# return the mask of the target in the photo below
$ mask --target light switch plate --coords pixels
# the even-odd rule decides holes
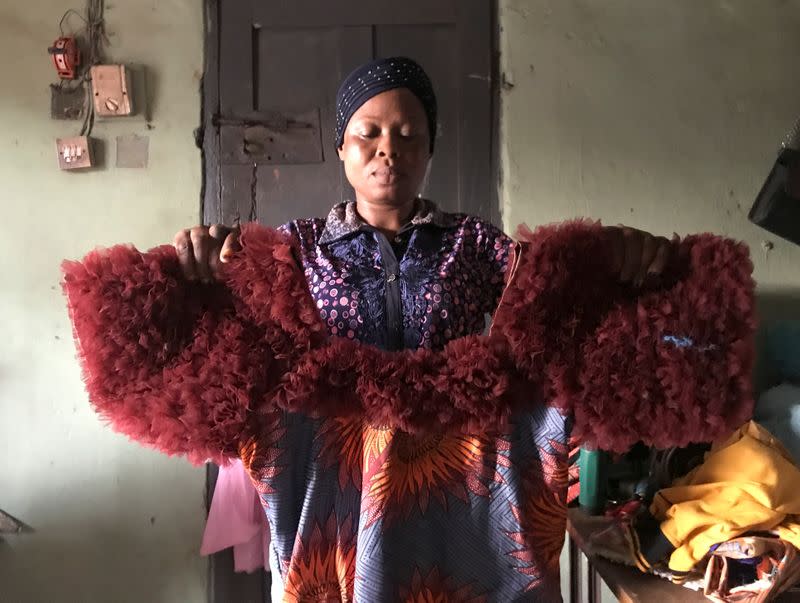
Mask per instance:
[[[93,166],[90,140],[84,136],[67,138],[56,139],[56,145],[58,156],[58,165],[61,170],[68,170],[89,168]]]
[[[91,67],[90,71],[92,83],[92,93],[95,111],[96,115],[104,117],[127,116],[133,114],[133,102],[129,77],[125,65],[96,65]]]

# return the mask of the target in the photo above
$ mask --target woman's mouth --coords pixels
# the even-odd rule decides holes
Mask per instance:
[[[381,168],[373,172],[372,175],[376,182],[381,185],[392,185],[406,176],[403,173],[394,168],[389,167],[385,168]]]

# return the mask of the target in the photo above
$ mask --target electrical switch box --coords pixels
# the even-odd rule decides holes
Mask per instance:
[[[131,80],[125,65],[96,65],[91,67],[90,72],[92,84],[92,91],[95,114],[101,117],[127,116],[133,114],[133,96],[131,88]]]
[[[86,95],[82,86],[70,87],[50,84],[51,96],[51,118],[57,120],[80,120],[84,115],[88,107],[85,107]]]
[[[85,136],[68,138],[56,139],[56,145],[58,156],[58,165],[61,170],[68,170],[90,168],[93,164],[90,140]]]

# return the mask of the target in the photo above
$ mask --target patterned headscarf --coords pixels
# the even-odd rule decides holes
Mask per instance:
[[[433,152],[437,126],[437,103],[434,91],[429,77],[418,63],[406,57],[394,57],[374,60],[355,69],[342,83],[337,93],[336,103],[337,107],[336,124],[336,148],[342,148],[345,130],[354,113],[368,100],[381,93],[392,89],[407,88],[421,101],[427,117],[430,137],[430,152]]]

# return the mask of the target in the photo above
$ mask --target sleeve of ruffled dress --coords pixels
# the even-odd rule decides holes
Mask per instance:
[[[237,255],[237,266],[225,283],[208,285],[188,282],[182,277],[176,253],[171,246],[161,246],[144,253],[125,245],[91,252],[83,260],[63,262],[63,284],[85,383],[92,405],[113,429],[143,444],[171,455],[184,455],[194,463],[236,457],[254,410],[286,368],[277,366],[272,347],[281,343],[267,333],[269,321],[244,307],[259,308],[258,300],[269,290],[262,275],[292,269],[293,263],[290,244],[276,244],[278,233],[264,229],[244,229],[242,239],[245,251]],[[270,310],[270,299],[263,299],[264,313]],[[279,268],[272,266],[279,255]]]
[[[500,309],[496,313],[493,328],[511,346],[516,368],[529,383],[538,383],[546,403],[574,416],[574,437],[586,447],[623,453],[638,442],[660,449],[719,439],[741,425],[752,414],[752,370],[754,322],[754,284],[748,247],[736,241],[706,233],[674,240],[673,254],[656,287],[632,288],[618,282],[611,269],[611,246],[600,225],[580,220],[519,233],[520,247]]]

